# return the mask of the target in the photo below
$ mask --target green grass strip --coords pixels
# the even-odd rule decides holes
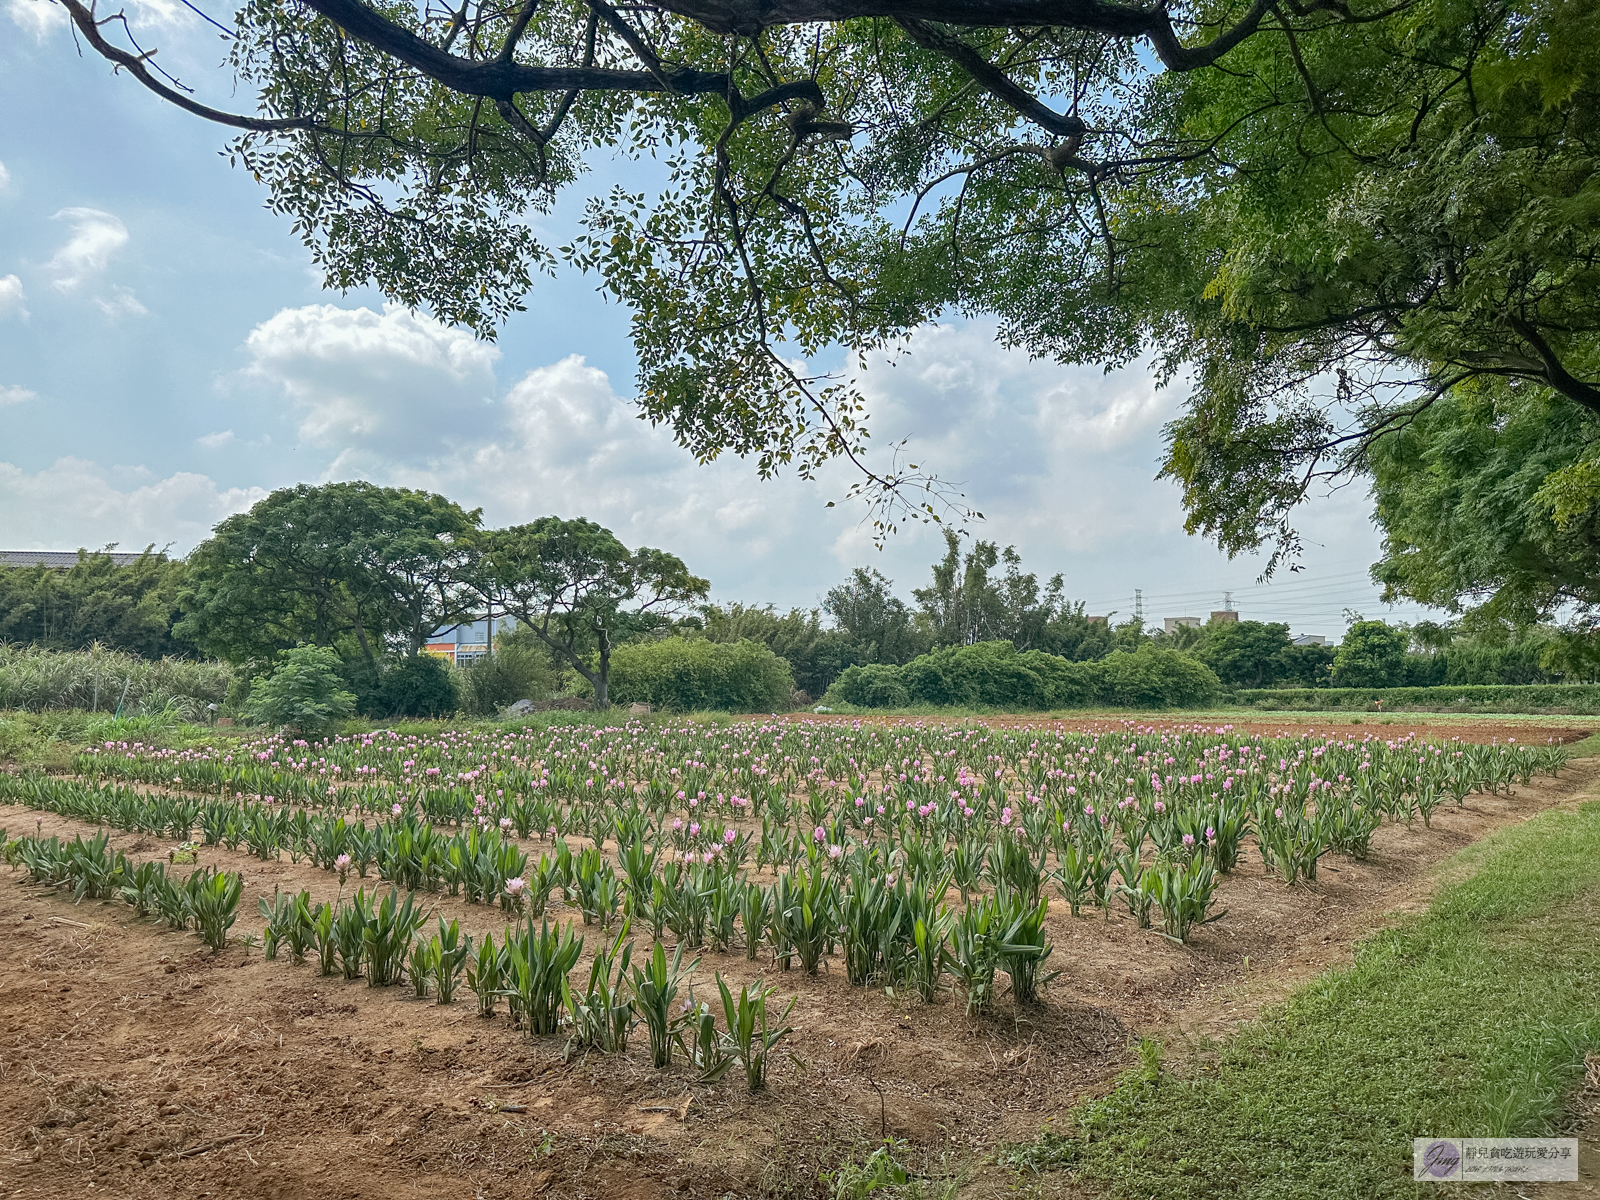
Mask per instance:
[[[1027,1166],[1070,1165],[1113,1197],[1168,1200],[1417,1196],[1427,1187],[1411,1181],[1411,1139],[1416,1136],[1548,1136],[1561,1124],[1563,1097],[1580,1081],[1584,1051],[1600,1046],[1600,802],[1587,802],[1577,812],[1553,811],[1495,834],[1451,859],[1450,876],[1471,872],[1442,888],[1428,912],[1363,943],[1351,968],[1329,972],[1177,1074],[1132,1071],[1111,1096],[1077,1110],[1078,1138],[1051,1137],[1010,1157]]]

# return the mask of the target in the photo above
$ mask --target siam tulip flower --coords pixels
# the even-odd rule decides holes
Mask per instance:
[[[1182,842],[1185,847],[1191,847],[1195,845],[1195,837],[1191,834],[1185,833],[1182,838]]]
[[[402,812],[402,804],[396,803],[392,806],[391,811],[392,815],[398,817]]]
[[[819,844],[825,842],[826,838],[826,831],[824,827],[820,825],[814,828],[813,835],[814,841]]]
[[[723,839],[724,843],[731,845],[736,839],[736,832],[732,829],[727,829],[724,834]]]

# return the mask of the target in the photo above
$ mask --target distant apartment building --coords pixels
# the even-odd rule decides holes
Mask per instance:
[[[1237,623],[1239,619],[1239,613],[1235,610],[1218,610],[1210,612],[1210,623],[1214,624],[1233,623]]]
[[[1296,646],[1327,646],[1329,639],[1324,635],[1318,635],[1307,634],[1297,636],[1292,639],[1292,644]]]
[[[443,659],[453,665],[462,666],[485,657],[490,651],[491,633],[487,619],[450,627],[436,632],[423,646],[423,653]],[[512,618],[495,617],[493,635],[503,634],[514,626]]]
[[[1186,616],[1184,617],[1168,617],[1163,620],[1164,633],[1169,636],[1173,635],[1179,627],[1198,628],[1201,624],[1200,617]]]

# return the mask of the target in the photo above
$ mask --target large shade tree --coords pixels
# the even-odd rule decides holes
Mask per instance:
[[[1292,510],[1317,489],[1376,472],[1389,553],[1379,572],[1394,594],[1451,606],[1479,601],[1509,579],[1521,599],[1575,596],[1571,556],[1600,512],[1595,459],[1600,410],[1600,7],[1587,0],[1429,0],[1399,5],[1369,24],[1284,21],[1284,37],[1253,39],[1228,57],[1228,71],[1170,81],[1160,114],[1162,128],[1214,142],[1216,152],[1122,197],[1126,313],[1146,319],[1169,370],[1190,372],[1195,382],[1187,412],[1171,426],[1165,473],[1183,485],[1190,529],[1212,535],[1229,552],[1272,549],[1274,564],[1299,552]],[[1527,501],[1560,471],[1559,531]],[[1470,476],[1483,504],[1447,499]],[[1092,310],[1074,304],[1063,320],[1082,319]]]
[[[611,655],[617,631],[639,625],[644,618],[679,613],[708,594],[709,582],[692,575],[681,560],[667,552],[646,548],[631,551],[608,530],[583,518],[567,520],[552,516],[487,534],[476,584],[483,599],[510,615],[593,686],[596,706],[607,707]]]
[[[275,491],[247,511],[225,519],[189,556],[182,600],[185,615],[174,631],[211,653],[237,661],[268,656],[302,642],[324,647],[347,643],[371,666],[391,643],[414,655],[430,632],[471,617],[477,610],[477,596],[467,587],[466,574],[480,516],[439,495],[357,482],[296,486]]]
[[[230,153],[268,189],[271,207],[292,220],[335,288],[375,284],[390,297],[491,335],[542,272],[565,260],[592,271],[632,311],[642,410],[703,459],[728,451],[754,456],[763,474],[791,463],[804,475],[836,456],[856,460],[867,494],[938,508],[919,469],[903,461],[867,467],[862,397],[847,383],[796,364],[839,346],[862,352],[886,346],[941,311],[998,313],[1004,339],[1054,353],[1056,294],[1105,273],[1115,288],[1121,259],[1113,213],[1118,193],[1147,174],[1206,153],[1215,136],[1160,132],[1143,114],[1153,84],[1165,75],[1208,72],[1254,38],[1284,44],[1284,27],[1350,23],[1344,0],[1280,10],[1274,0],[1184,0],[1172,5],[1088,0],[661,0],[618,7],[604,0],[450,0],[376,5],[359,0],[246,0],[227,27],[233,80],[172,80],[129,18],[100,19],[84,0],[63,0],[80,38],[133,79],[188,112],[239,131]],[[598,147],[664,160],[668,180],[658,196],[622,187],[590,203],[583,233],[566,247],[542,243],[530,214],[548,210]],[[237,89],[254,96],[253,112],[218,106]]]
[[[232,154],[259,178],[338,288],[367,284],[490,336],[542,272],[564,260],[595,273],[632,313],[641,409],[702,458],[747,453],[765,474],[791,462],[805,475],[836,456],[861,464],[860,487],[898,513],[939,508],[928,477],[908,462],[867,465],[864,399],[848,380],[805,367],[833,347],[879,350],[939,314],[990,315],[1003,342],[1062,361],[1122,364],[1146,355],[1194,385],[1187,413],[1170,427],[1165,473],[1182,483],[1190,525],[1230,551],[1297,552],[1292,510],[1319,484],[1369,472],[1377,445],[1462,387],[1553,396],[1589,430],[1600,417],[1599,7],[1591,0],[979,0],[657,0],[618,8],[604,0],[373,4],[357,0],[251,0],[233,17],[231,67],[256,98],[255,112],[225,113],[165,80],[120,16],[100,23],[81,0],[62,0],[87,44],[175,104],[240,131]],[[583,232],[566,247],[540,243],[528,215],[548,208],[600,146],[663,159],[668,180],[658,196],[623,187],[590,202]]]

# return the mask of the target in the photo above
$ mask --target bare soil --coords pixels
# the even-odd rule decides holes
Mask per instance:
[[[710,1000],[714,970],[735,984],[761,978],[798,997],[792,1036],[765,1093],[751,1098],[738,1076],[701,1086],[686,1066],[653,1071],[642,1036],[626,1055],[561,1061],[562,1038],[529,1042],[500,1017],[481,1020],[467,991],[453,1007],[408,998],[409,988],[372,989],[234,946],[214,957],[192,935],[168,932],[120,904],[71,904],[69,896],[0,878],[0,1195],[170,1197],[603,1197],[607,1199],[821,1194],[820,1172],[890,1134],[930,1158],[975,1161],[999,1143],[1026,1139],[1128,1066],[1132,1039],[1159,1036],[1176,1058],[1190,1040],[1220,1036],[1323,970],[1349,961],[1353,945],[1396,914],[1422,909],[1438,882],[1438,862],[1493,829],[1575,801],[1600,781],[1600,760],[1580,760],[1554,780],[1435,812],[1432,828],[1383,825],[1365,863],[1329,855],[1314,884],[1290,888],[1263,875],[1253,854],[1221,887],[1225,917],[1179,947],[1120,913],[1072,919],[1058,900],[1052,907],[1053,966],[1064,971],[1030,1009],[1001,1000],[992,1016],[971,1022],[954,1001],[931,1005],[848,986],[837,959],[816,979],[734,955],[704,954],[697,977]],[[317,901],[337,894],[337,879],[311,867],[208,848],[202,861],[245,873],[246,893],[235,935],[260,930],[256,898],[308,886]],[[87,828],[70,820],[0,805],[0,827],[71,836]],[[429,902],[476,935],[502,930],[499,912],[438,896]],[[112,837],[134,859],[165,857],[168,845],[132,833]],[[1004,1193],[1016,1183],[994,1168],[979,1171],[963,1194]]]

